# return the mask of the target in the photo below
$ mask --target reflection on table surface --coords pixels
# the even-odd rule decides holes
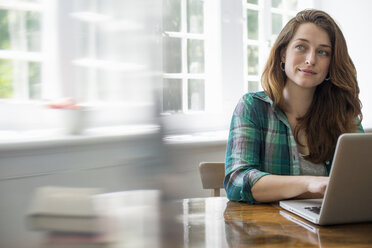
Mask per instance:
[[[345,225],[323,226],[315,225],[280,208],[278,205],[263,204],[261,205],[249,205],[244,203],[230,202],[225,198],[203,198],[198,199],[183,200],[183,206],[184,212],[182,216],[184,227],[184,241],[185,247],[268,247],[351,247],[355,246],[360,247],[371,247],[372,239],[372,223],[350,224]]]
[[[372,223],[351,224],[321,227],[310,223],[282,209],[277,205],[264,204],[260,205],[249,205],[245,203],[231,202],[224,197],[197,198],[174,201],[163,201],[151,200],[147,197],[134,200],[128,200],[128,193],[106,194],[102,207],[104,211],[113,220],[114,232],[109,234],[114,236],[113,242],[103,243],[96,247],[214,247],[337,247],[371,247],[372,239]],[[0,247],[45,247],[46,234],[35,236],[35,231],[28,230],[25,226],[24,230],[20,230],[18,240],[0,240]],[[133,202],[144,205],[141,207],[134,206]],[[82,247],[91,247],[82,244]],[[75,244],[73,247],[81,247]],[[62,246],[67,248],[73,246]]]

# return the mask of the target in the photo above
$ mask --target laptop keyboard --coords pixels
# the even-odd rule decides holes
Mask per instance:
[[[319,206],[317,207],[305,207],[305,209],[317,214],[320,214],[321,207]]]

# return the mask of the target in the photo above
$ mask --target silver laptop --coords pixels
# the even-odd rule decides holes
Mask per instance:
[[[372,134],[355,134],[344,134],[340,136],[337,143],[330,175],[330,179],[323,199],[284,200],[279,202],[279,206],[316,224],[325,225],[351,223],[372,221]]]

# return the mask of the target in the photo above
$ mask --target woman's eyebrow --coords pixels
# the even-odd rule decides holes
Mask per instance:
[[[299,38],[294,41],[301,41],[305,42],[310,43],[310,41],[306,39],[302,38]],[[320,44],[319,46],[330,48],[331,48],[331,45],[325,44]]]

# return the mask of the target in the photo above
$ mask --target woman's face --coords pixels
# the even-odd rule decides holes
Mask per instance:
[[[323,82],[327,76],[331,57],[332,48],[330,39],[326,31],[311,23],[305,23],[300,25],[288,45],[286,49],[282,54],[282,60],[285,64],[285,72],[287,76],[287,83],[293,83],[303,88],[314,88]]]

